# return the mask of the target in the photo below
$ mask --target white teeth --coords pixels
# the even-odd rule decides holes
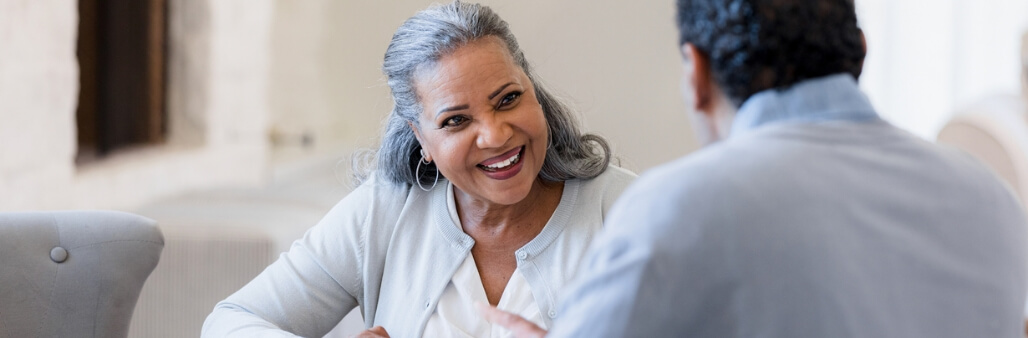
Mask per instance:
[[[491,165],[484,166],[485,168],[494,170],[504,168],[509,166],[517,162],[520,157],[520,153],[517,153],[513,156],[503,161],[495,163]]]

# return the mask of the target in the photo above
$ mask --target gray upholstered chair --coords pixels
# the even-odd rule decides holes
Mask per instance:
[[[133,310],[143,284],[157,264],[164,245],[163,236],[153,220],[132,214],[112,211],[51,211],[47,212],[0,212],[0,337],[126,337]]]

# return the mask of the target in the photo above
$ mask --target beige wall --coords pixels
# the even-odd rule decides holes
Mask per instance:
[[[96,162],[76,166],[75,121],[78,73],[75,51],[77,35],[77,1],[0,0],[0,125],[0,209],[127,208],[190,191],[227,186],[255,186],[267,183],[277,168],[303,162],[316,155],[340,157],[355,146],[374,146],[392,102],[380,70],[382,55],[394,30],[409,16],[431,4],[427,1],[377,1],[169,0],[169,140],[166,144],[125,151]],[[486,1],[508,20],[543,81],[578,109],[588,130],[608,137],[625,167],[640,171],[682,155],[695,148],[678,95],[678,63],[670,1],[635,3],[609,1],[601,6],[592,1],[529,1]],[[305,133],[312,138],[314,147],[302,148],[300,140]],[[279,141],[269,148],[268,139]]]
[[[679,96],[679,62],[677,53],[672,1],[604,1],[601,6],[595,1],[523,1],[498,0],[482,2],[491,6],[508,22],[543,81],[578,109],[589,131],[608,137],[625,166],[634,170],[643,170],[683,155],[696,148]],[[347,143],[367,146],[375,144],[385,117],[392,105],[384,78],[380,70],[383,54],[395,29],[409,16],[430,5],[433,1],[338,1],[319,0],[299,2],[276,1],[271,91],[273,129],[292,135],[305,131],[313,132],[317,144]]]
[[[0,168],[0,210],[92,208],[130,208],[155,199],[189,191],[236,185],[258,185],[265,180],[267,157],[269,32],[271,25],[272,0],[169,0],[169,91],[168,112],[171,123],[170,141],[165,144],[122,151],[95,162],[76,165],[74,159],[77,150],[75,120],[78,91],[78,66],[75,54],[78,18],[76,1],[0,0]]]
[[[27,207],[31,200],[41,207],[56,206],[69,199],[65,196],[45,196],[47,191],[57,191],[70,184],[73,176],[75,141],[73,113],[76,105],[78,70],[75,58],[75,42],[77,27],[77,17],[74,0],[44,1],[20,0],[0,0],[0,210],[16,207]]]
[[[93,164],[76,166],[74,113],[78,79],[75,55],[77,1],[0,0],[0,141],[0,209],[129,207],[182,192],[228,185],[259,185],[265,183],[279,165],[300,162],[314,155],[339,157],[354,146],[374,146],[391,103],[380,69],[382,55],[395,28],[408,17],[433,2],[422,0],[303,0],[170,0],[169,110],[172,129],[167,145],[120,154]],[[508,20],[543,81],[565,97],[582,115],[588,130],[608,137],[626,168],[641,171],[683,155],[696,148],[679,96],[679,66],[671,1],[484,0]],[[952,64],[914,54],[895,52],[924,36],[888,16],[897,5],[883,0],[858,0],[871,51],[862,83],[887,119],[926,135],[953,110],[937,99],[946,90],[970,97],[1015,83],[1006,63],[981,57],[948,58]],[[1006,10],[1026,6],[1021,2],[990,2],[989,6],[970,7],[969,14],[942,18],[968,18],[964,25],[978,29],[952,38],[986,36],[990,29],[978,24],[992,12],[1017,13],[992,25],[1006,32],[1022,32],[1024,11]],[[988,53],[989,48],[954,48],[956,41],[937,48],[968,53],[1007,55],[1017,67],[1014,52]],[[1003,85],[985,86],[981,76],[949,76],[954,72],[987,74],[988,79],[1005,79]],[[923,95],[896,95],[898,86],[918,89]],[[311,136],[314,147],[300,148],[303,134]],[[986,73],[976,69],[999,64]],[[268,137],[279,141],[269,149]],[[900,109],[902,103],[919,109]]]

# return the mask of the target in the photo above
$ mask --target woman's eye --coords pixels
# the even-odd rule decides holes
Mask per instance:
[[[511,92],[503,97],[499,103],[499,107],[504,107],[508,106],[512,104],[520,97],[521,93],[519,92]]]
[[[457,115],[444,120],[441,127],[445,128],[450,127],[456,127],[461,125],[467,122],[468,118],[464,116],[460,115]]]

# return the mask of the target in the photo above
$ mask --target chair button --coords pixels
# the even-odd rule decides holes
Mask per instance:
[[[54,247],[50,252],[50,259],[55,263],[64,263],[64,261],[68,260],[68,251],[63,248],[59,247]]]
[[[50,253],[50,258],[56,263],[63,263],[68,258],[68,254],[67,250],[61,247],[54,247]]]

